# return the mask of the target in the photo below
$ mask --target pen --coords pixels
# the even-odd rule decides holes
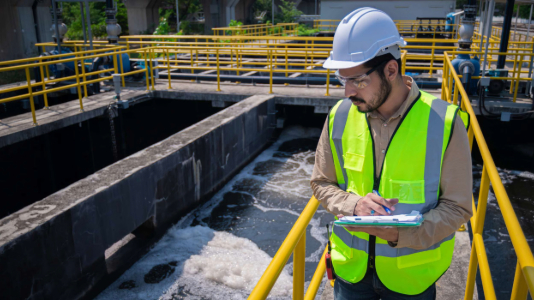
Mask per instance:
[[[391,210],[387,207],[383,205],[382,206],[388,214],[391,214]],[[373,192],[374,194],[380,196],[378,197],[383,197],[380,194],[377,190],[373,190]]]

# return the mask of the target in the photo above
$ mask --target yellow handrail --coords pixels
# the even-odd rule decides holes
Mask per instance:
[[[472,293],[475,282],[477,264],[480,264],[481,271],[486,268],[488,272],[481,272],[484,289],[486,298],[496,299],[491,276],[486,276],[490,273],[482,237],[482,230],[487,203],[487,195],[489,191],[489,184],[491,184],[511,240],[518,259],[518,267],[516,272],[521,275],[514,277],[514,290],[516,295],[524,295],[524,288],[523,283],[527,285],[530,292],[534,292],[534,257],[525,237],[494,162],[471,104],[458,76],[452,66],[450,59],[446,53],[445,57],[446,63],[444,71],[442,90],[449,90],[449,94],[442,92],[442,98],[450,102],[458,102],[457,98],[453,99],[450,95],[451,90],[447,87],[452,83],[461,96],[461,107],[470,114],[471,122],[469,136],[475,138],[484,163],[478,206],[474,213],[471,223],[473,228],[473,243],[465,299],[472,299],[472,295],[467,294],[468,290]],[[478,259],[473,259],[475,253]],[[475,206],[473,198],[473,208]]]
[[[266,299],[269,293],[274,285],[276,280],[280,274],[288,260],[290,255],[294,252],[294,260],[297,260],[305,258],[305,254],[302,247],[295,249],[320,203],[315,197],[312,197],[295,223],[293,227],[282,244],[264,273],[251,293],[248,299]],[[294,285],[300,286],[304,284],[304,275],[297,275],[297,280],[302,280],[295,284],[295,273],[294,276]]]

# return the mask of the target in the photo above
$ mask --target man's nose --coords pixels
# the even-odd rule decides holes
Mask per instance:
[[[345,97],[355,96],[359,93],[357,93],[357,89],[353,87],[349,84],[348,84],[346,85],[345,86]]]

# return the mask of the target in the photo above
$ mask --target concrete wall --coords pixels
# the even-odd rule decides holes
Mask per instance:
[[[124,2],[126,9],[127,7],[128,22],[129,34],[133,35],[145,33],[147,31],[153,31],[159,24],[159,14],[158,9],[160,4],[162,0],[129,0]]]
[[[38,0],[2,0],[0,4],[0,35],[0,61],[24,58],[38,55],[38,49],[34,46],[37,41],[44,42],[53,41],[49,30],[52,24],[52,19],[49,8],[50,4],[50,0],[36,1]],[[36,21],[38,26],[36,30]]]
[[[418,17],[440,17],[445,18],[447,13],[454,11],[456,1],[452,0],[428,0],[396,1],[368,1],[338,0],[332,1],[326,0],[322,0],[320,6],[320,19],[327,19],[340,20],[353,10],[362,7],[373,7],[385,11],[393,20],[414,20]]]
[[[149,220],[160,233],[179,217],[197,205],[220,187],[268,144],[274,130],[275,118],[275,104],[273,96],[252,96],[160,142],[114,164],[42,200],[0,220],[0,287],[3,299],[76,299],[85,295],[107,274],[104,251]]]

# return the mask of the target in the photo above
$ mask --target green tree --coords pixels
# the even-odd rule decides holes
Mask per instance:
[[[82,17],[80,9],[79,3],[64,2],[63,5],[63,20],[68,28],[68,32],[66,33],[66,37],[71,40],[79,40],[83,39]],[[91,20],[91,29],[93,37],[97,39],[107,37],[106,26],[106,18],[105,14],[106,4],[102,2],[89,2],[89,9]],[[117,0],[117,13],[116,18],[122,29],[121,35],[128,34],[128,21],[126,8],[124,4],[124,0]]]
[[[255,13],[256,16],[258,16],[263,12],[265,11],[266,13],[263,18],[260,22],[262,23],[266,23],[267,21],[272,20],[272,0],[256,0],[253,4],[252,9]]]
[[[275,17],[275,23],[290,23],[297,22],[299,16],[303,14],[303,12],[297,9],[295,3],[289,0],[281,0],[282,4],[279,7],[281,11],[281,12],[276,14]]]

